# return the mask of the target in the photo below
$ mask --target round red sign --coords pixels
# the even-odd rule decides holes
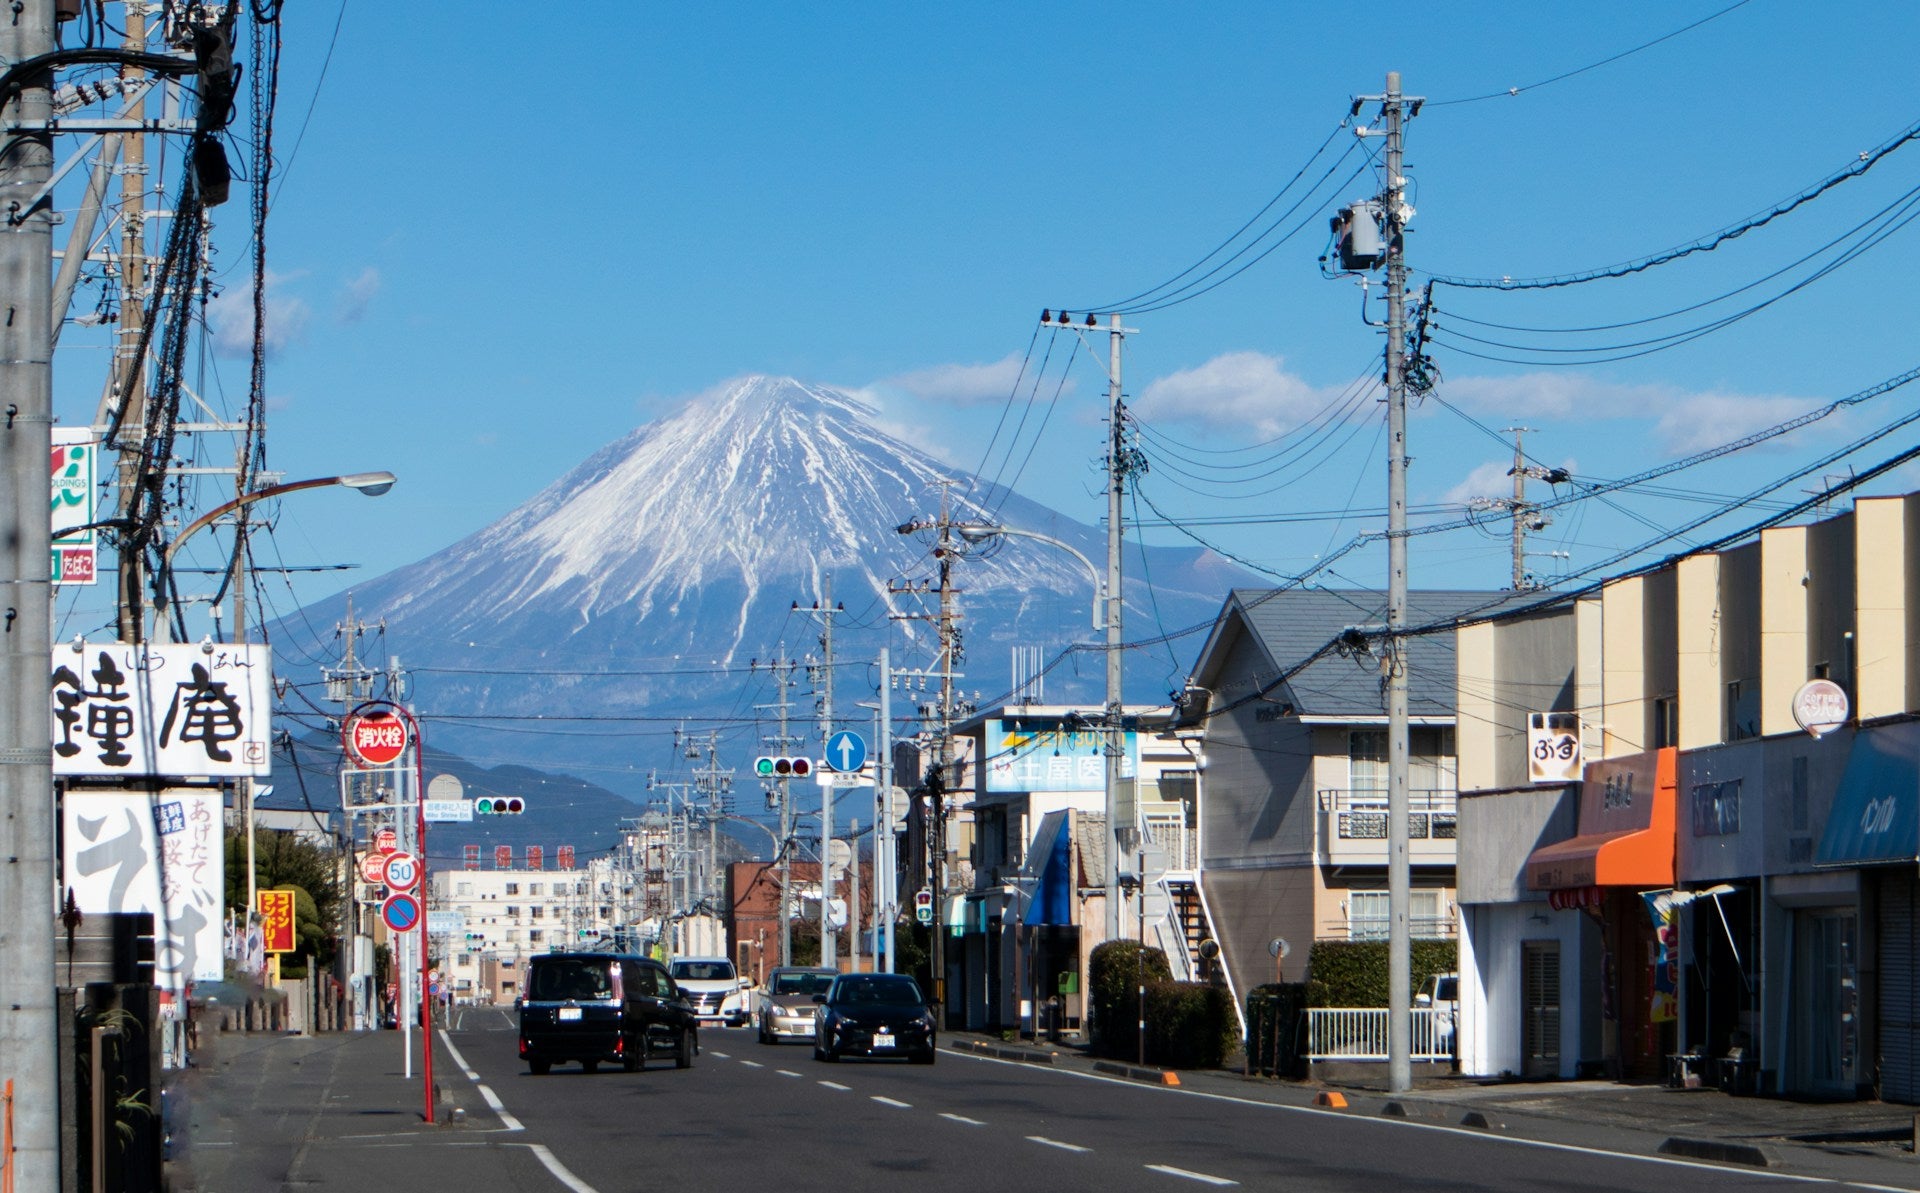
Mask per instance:
[[[376,709],[350,714],[343,727],[343,741],[350,756],[364,767],[385,766],[397,760],[406,750],[409,739],[407,723],[388,709]]]
[[[384,868],[384,855],[393,854],[398,848],[398,834],[393,828],[382,828],[376,833],[374,848],[377,854],[382,855],[381,864]]]
[[[386,854],[376,852],[365,855],[361,860],[360,869],[361,878],[366,883],[376,885],[381,884],[384,880]]]

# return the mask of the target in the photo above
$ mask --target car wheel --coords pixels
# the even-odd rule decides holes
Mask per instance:
[[[692,1032],[684,1029],[680,1036],[675,1060],[677,1069],[687,1069],[692,1066],[695,1053],[695,1040]]]
[[[581,1064],[584,1072],[590,1074],[596,1073],[599,1067],[599,1062],[596,1060],[583,1060]]]
[[[551,1062],[544,1060],[529,1060],[529,1067],[530,1071],[533,1075],[540,1076],[547,1075],[551,1069]]]

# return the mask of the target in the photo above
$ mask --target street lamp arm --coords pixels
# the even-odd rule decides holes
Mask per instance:
[[[162,559],[163,571],[170,570],[173,558],[182,545],[194,534],[235,510],[266,499],[304,490],[338,485],[353,488],[372,496],[384,495],[397,480],[392,473],[381,471],[311,479],[270,486],[248,493],[219,505],[187,525],[167,546]]]
[[[975,523],[971,524],[956,524],[953,529],[967,542],[978,544],[999,536],[1027,538],[1049,544],[1068,552],[1086,567],[1094,585],[1095,595],[1092,610],[1092,628],[1096,631],[1106,630],[1105,608],[1107,597],[1106,578],[1086,555],[1070,544],[1057,538],[1036,532],[1007,526]]]

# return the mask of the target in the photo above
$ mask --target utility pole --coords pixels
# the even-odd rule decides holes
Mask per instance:
[[[1108,315],[1109,352],[1108,435],[1106,455],[1108,508],[1107,513],[1105,701],[1102,718],[1104,746],[1104,809],[1108,835],[1104,876],[1104,941],[1121,938],[1120,844],[1124,830],[1137,827],[1137,801],[1129,801],[1134,823],[1121,826],[1119,803],[1124,758],[1122,630],[1123,501],[1128,477],[1140,467],[1139,453],[1129,445],[1122,382],[1122,350],[1125,336],[1139,332],[1122,326],[1120,314]],[[1043,311],[1042,325],[1080,332],[1063,309],[1055,321]],[[1085,330],[1097,327],[1094,314],[1086,317]]]
[[[792,965],[791,859],[793,839],[790,784],[789,776],[779,776],[777,780],[776,796],[779,814],[779,911],[781,940],[780,965]],[[780,642],[776,659],[763,664],[754,660],[752,669],[766,668],[774,678],[779,694],[777,703],[755,707],[777,709],[779,730],[777,735],[762,735],[762,744],[777,754],[783,754],[800,740],[789,733],[790,689],[794,682],[795,661],[786,656],[785,642]]]
[[[1389,963],[1388,1043],[1390,1092],[1403,1093],[1411,1087],[1410,845],[1409,836],[1409,685],[1405,634],[1408,600],[1406,478],[1408,459],[1406,439],[1405,294],[1407,272],[1402,241],[1407,218],[1402,171],[1404,121],[1424,101],[1402,96],[1399,72],[1388,72],[1385,95],[1361,97],[1355,103],[1381,102],[1384,128],[1386,184],[1380,203],[1384,210],[1388,311],[1385,367],[1388,404],[1389,456],[1388,532],[1389,568],[1386,656],[1387,663],[1389,804],[1388,809]]]
[[[121,167],[122,245],[119,261],[121,304],[114,364],[108,383],[109,401],[120,413],[117,434],[122,442],[118,465],[119,515],[138,516],[146,461],[145,441],[148,412],[144,366],[146,271],[145,238],[147,174],[143,136],[126,137]],[[118,562],[119,608],[119,640],[131,643],[145,640],[145,580],[144,553],[148,536],[142,531],[122,532]],[[142,4],[124,5],[125,36],[122,49],[135,54],[146,50],[146,11]],[[145,101],[142,95],[128,114],[137,121],[145,121]],[[128,441],[139,447],[129,451]]]
[[[896,839],[893,832],[894,812],[892,799],[893,785],[891,735],[891,672],[889,647],[882,647],[879,658],[879,688],[876,739],[877,776],[880,789],[881,816],[876,825],[875,880],[876,921],[880,927],[880,970],[894,973],[894,937],[897,897]]]
[[[830,856],[833,837],[834,771],[830,766],[823,766],[819,773],[821,791],[820,832],[821,847],[820,912],[819,918],[821,938],[820,965],[835,966],[837,962],[837,930],[832,926],[830,908],[834,887],[834,878]],[[804,610],[820,616],[823,628],[820,640],[824,663],[814,671],[815,685],[821,696],[816,707],[823,759],[827,743],[834,733],[833,712],[833,620],[836,613],[844,612],[844,605],[836,606],[832,599],[832,576],[830,572],[822,574],[822,597]],[[803,610],[796,600],[793,605],[794,612]]]
[[[1511,585],[1513,592],[1528,591],[1543,587],[1527,568],[1525,535],[1545,529],[1551,522],[1551,515],[1538,509],[1526,499],[1526,482],[1529,478],[1543,480],[1551,484],[1563,483],[1570,479],[1567,470],[1526,463],[1522,436],[1533,428],[1515,426],[1506,428],[1503,432],[1514,436],[1514,456],[1509,475],[1512,479],[1512,495],[1507,498],[1474,498],[1469,507],[1478,510],[1503,510],[1509,514],[1511,523]]]
[[[59,1187],[59,1087],[56,1041],[61,1033],[55,1007],[54,802],[48,681],[51,653],[50,520],[52,207],[33,198],[51,178],[52,150],[47,136],[23,132],[10,135],[0,152],[0,288],[8,312],[0,330],[0,535],[0,612],[0,665],[6,697],[0,703],[0,855],[9,861],[0,873],[0,1047],[12,1088],[9,1187],[36,1190]],[[53,0],[25,0],[0,27],[0,60],[18,65],[54,50]],[[0,111],[9,126],[44,129],[51,115],[51,70],[31,73]]]

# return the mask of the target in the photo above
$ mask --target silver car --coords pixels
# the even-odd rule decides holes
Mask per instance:
[[[756,1020],[759,1041],[764,1044],[775,1044],[785,1040],[813,1041],[815,1033],[815,1003],[812,996],[826,993],[837,973],[835,969],[824,967],[777,967],[769,972],[765,985],[758,993]]]

